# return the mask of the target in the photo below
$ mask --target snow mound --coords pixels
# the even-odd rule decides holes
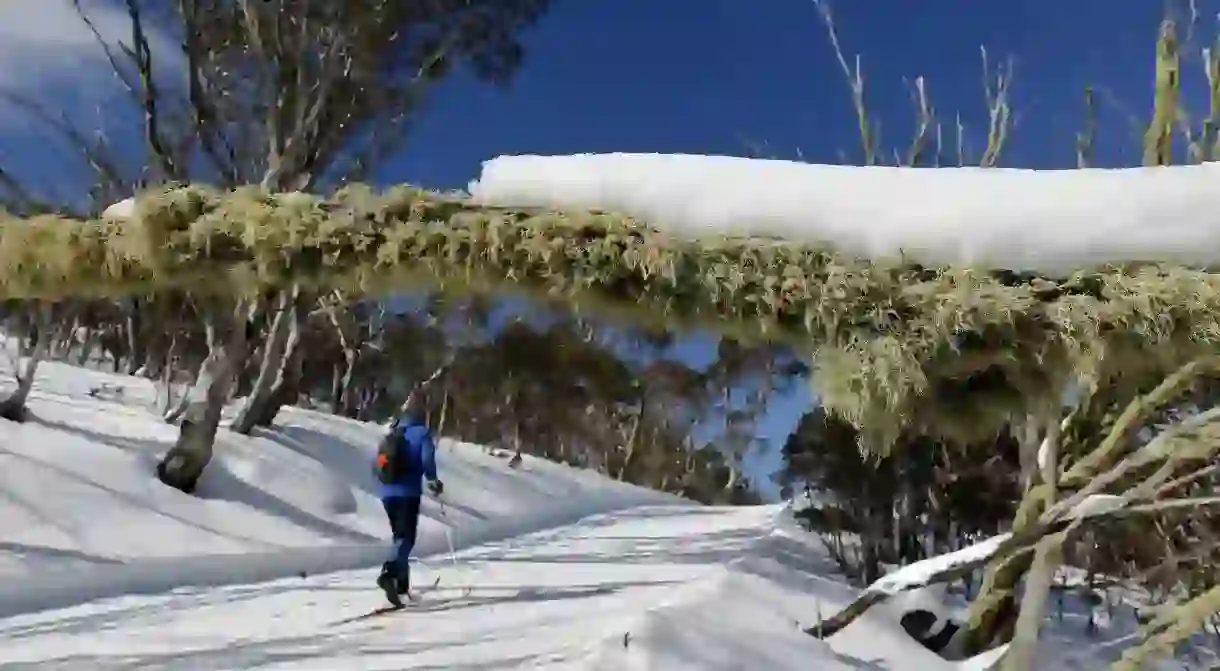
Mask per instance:
[[[768,511],[769,519],[758,524],[759,535],[733,559],[683,588],[668,602],[641,614],[626,632],[607,637],[589,659],[587,668],[608,671],[619,669],[727,670],[744,668],[853,670],[862,668],[955,671],[978,668],[979,659],[958,663],[946,661],[913,639],[900,626],[901,613],[916,607],[940,607],[942,602],[929,598],[880,608],[825,642],[803,632],[851,601],[856,592],[833,576],[833,570],[809,535],[796,528],[782,507]]]
[[[163,423],[153,411],[156,393],[151,381],[53,363],[43,363],[30,404],[33,420],[20,425],[0,421],[0,616],[124,593],[162,591],[186,585],[217,585],[379,565],[388,551],[388,531],[370,465],[383,427],[292,407],[281,412],[274,428],[249,438],[222,432],[215,457],[193,497],[164,486],[153,476],[155,463],[175,440],[177,428]],[[446,484],[445,507],[426,499],[421,521],[419,555],[447,550],[446,528],[459,546],[466,546],[573,521],[586,515],[645,504],[695,505],[681,499],[605,479],[597,474],[527,457],[517,470],[475,445],[441,440],[438,458],[440,473]]]
[[[612,211],[636,217],[647,223],[687,236],[724,234],[780,237],[791,241],[830,245],[847,254],[877,260],[905,259],[931,265],[957,264],[1060,273],[1102,263],[1145,260],[1210,265],[1220,260],[1220,229],[1212,224],[1220,199],[1214,184],[1220,176],[1220,163],[1167,167],[1038,171],[1013,169],[857,167],[718,156],[614,153],[561,156],[501,156],[484,163],[480,178],[468,186],[474,199],[488,205]]]

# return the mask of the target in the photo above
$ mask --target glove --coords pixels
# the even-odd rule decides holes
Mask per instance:
[[[435,496],[439,496],[443,493],[444,487],[442,482],[438,480],[432,480],[427,483],[428,488],[431,493]]]

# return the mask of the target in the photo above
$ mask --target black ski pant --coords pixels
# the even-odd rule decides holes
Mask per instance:
[[[420,496],[406,496],[404,497],[392,497],[383,499],[383,505],[389,521],[394,542],[394,552],[392,558],[384,564],[383,571],[396,578],[400,589],[405,591],[410,584],[409,565],[408,558],[416,542],[421,501]]]

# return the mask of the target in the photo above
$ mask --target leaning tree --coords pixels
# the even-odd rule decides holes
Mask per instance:
[[[551,0],[437,0],[421,4],[384,0],[272,0],[256,2],[225,0],[178,0],[166,3],[125,0],[115,10],[126,16],[128,33],[119,41],[101,32],[102,24],[80,0],[73,0],[83,25],[92,32],[123,94],[112,105],[121,124],[138,127],[141,143],[119,144],[105,132],[86,132],[34,96],[0,90],[0,99],[23,110],[78,153],[94,177],[92,205],[96,211],[135,192],[141,185],[207,182],[230,188],[253,183],[273,192],[292,190],[325,191],[366,177],[403,150],[436,95],[436,85],[463,69],[481,80],[505,84],[516,72],[525,54],[521,34],[547,13]],[[198,444],[193,454],[205,455],[214,439],[216,422],[236,376],[259,349],[257,374],[231,428],[243,434],[271,423],[282,403],[295,398],[299,381],[301,332],[310,311],[335,308],[329,297],[291,283],[244,296],[232,306],[186,299],[204,330],[209,351],[198,388],[211,403],[182,424],[181,440]],[[179,318],[188,286],[171,291],[152,285],[124,297],[130,373],[146,360],[150,371],[169,355],[170,338],[144,336],[149,324]],[[26,215],[62,211],[36,199],[17,171],[0,168],[0,205]],[[36,342],[15,394],[0,401],[0,416],[20,419],[45,342]],[[205,462],[163,462],[162,481],[184,491],[192,491]],[[53,306],[36,306],[29,311],[45,335],[54,321],[71,321],[79,305],[63,300]]]

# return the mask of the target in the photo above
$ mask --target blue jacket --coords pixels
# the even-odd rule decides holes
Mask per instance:
[[[436,447],[430,430],[421,423],[403,423],[393,429],[399,440],[399,457],[416,466],[403,472],[398,481],[391,483],[380,483],[380,498],[385,499],[400,497],[421,497],[423,493],[422,480],[437,481],[436,464]]]

